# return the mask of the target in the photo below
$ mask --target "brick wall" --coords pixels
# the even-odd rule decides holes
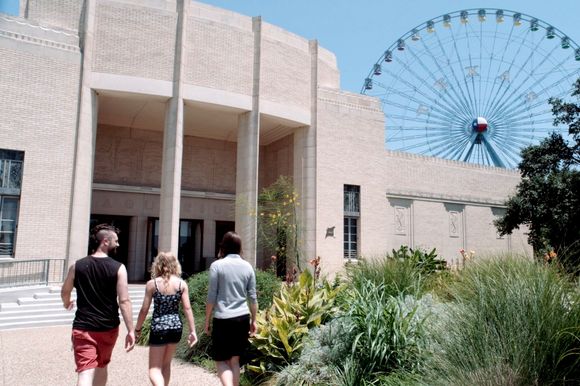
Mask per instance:
[[[51,26],[63,29],[78,31],[81,23],[83,0],[21,0],[21,2],[28,3],[27,12],[27,18],[31,21],[46,26]],[[26,15],[20,15],[23,17]]]
[[[34,43],[23,40],[35,36],[36,29],[30,28],[26,35],[20,35],[20,40],[0,37],[0,67],[2,71],[2,81],[0,85],[0,128],[1,148],[25,151],[18,229],[15,252],[17,258],[65,257],[68,239],[68,228],[74,155],[79,81],[80,56],[78,52],[61,50],[54,47],[54,42],[48,42],[38,39]]]
[[[116,2],[100,1],[97,6],[95,25],[92,71],[169,81],[173,79],[173,70],[175,51],[175,41],[177,14],[169,11]]]
[[[100,125],[97,133],[94,178],[94,183],[103,183],[135,186],[160,187],[163,146],[163,133],[159,131],[136,129],[104,125]],[[231,193],[235,193],[236,145],[232,142],[212,140],[198,137],[186,136],[184,140],[183,153],[182,190],[188,190]]]
[[[341,270],[343,263],[343,185],[361,185],[361,206],[359,251],[366,257],[381,256],[403,244],[430,249],[436,247],[439,255],[449,260],[459,258],[458,249],[475,250],[478,255],[510,250],[527,254],[531,250],[525,242],[524,230],[499,239],[491,222],[501,212],[499,208],[518,183],[520,177],[516,171],[470,165],[439,159],[394,153],[384,150],[384,117],[376,101],[349,93],[322,89],[319,94],[317,140],[317,248],[329,272]],[[335,226],[335,237],[325,237],[325,228]]]
[[[185,62],[183,78],[185,83],[248,95],[252,95],[253,69],[253,59],[254,39],[251,27],[251,21],[249,17],[246,27],[231,26],[212,20],[206,20],[196,17],[190,17],[188,21],[185,51]]]

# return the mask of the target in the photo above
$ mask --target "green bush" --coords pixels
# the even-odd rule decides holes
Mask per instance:
[[[339,383],[337,375],[337,367],[342,364],[345,358],[349,357],[353,338],[349,335],[350,325],[346,323],[346,319],[340,317],[330,321],[326,324],[310,330],[305,340],[304,348],[297,362],[284,368],[278,375],[276,381],[278,386],[303,386],[326,385],[336,385]]]
[[[415,295],[422,293],[425,289],[426,277],[416,265],[407,260],[399,260],[388,256],[370,260],[364,259],[347,265],[345,275],[350,287],[359,291],[369,281],[377,285],[382,285],[383,291],[390,295],[395,296],[408,294]]]
[[[319,326],[329,320],[336,311],[334,301],[339,290],[324,280],[316,281],[310,271],[306,270],[300,274],[297,283],[290,284],[283,286],[273,300],[272,306],[268,310],[259,312],[257,319],[257,334],[250,340],[258,355],[253,361],[249,369],[259,374],[275,372],[296,361],[299,357],[304,343],[303,339],[308,333],[309,329]]]
[[[433,332],[436,344],[430,367],[428,384],[519,385],[579,384],[580,380],[580,297],[578,289],[556,270],[523,258],[501,256],[496,258],[472,263],[461,272],[457,280],[451,284],[450,292],[454,300],[448,307],[447,318],[440,317],[438,327]]]
[[[428,341],[424,325],[429,313],[427,307],[412,296],[400,294],[393,296],[386,290],[386,286],[382,283],[378,284],[368,279],[350,292],[349,306],[344,316],[350,324],[350,332],[345,335],[353,337],[350,352],[350,356],[343,361],[344,365],[339,368],[340,385],[358,385],[364,382],[375,382],[378,376],[384,376],[397,373],[401,374],[417,372],[422,368],[427,353]]]

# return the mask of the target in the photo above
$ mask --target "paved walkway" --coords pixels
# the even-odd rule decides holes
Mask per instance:
[[[67,386],[74,385],[76,381],[73,354],[71,350],[70,336],[71,326],[60,326],[4,331],[0,331],[0,386],[28,386],[35,385],[58,386]],[[124,327],[120,327],[120,336],[117,342],[109,369],[109,386],[145,386],[150,385],[147,374],[148,364],[148,347],[137,346],[129,353],[125,353],[123,347],[125,332]],[[174,359],[172,367],[172,375],[170,385],[175,386],[185,385],[214,386],[220,386],[219,379],[214,375],[201,368]]]

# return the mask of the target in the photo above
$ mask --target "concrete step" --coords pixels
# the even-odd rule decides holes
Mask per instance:
[[[44,287],[42,288],[34,288],[29,291],[20,289],[14,292],[14,296],[4,293],[0,305],[0,330],[61,325],[70,325],[75,315],[76,308],[70,311],[65,310],[62,306],[62,302],[60,296],[60,287]],[[129,285],[129,293],[132,303],[132,313],[135,322],[144,299],[144,285]],[[76,293],[73,289],[72,299],[76,301]]]

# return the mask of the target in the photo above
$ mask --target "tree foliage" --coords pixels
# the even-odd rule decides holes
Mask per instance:
[[[298,195],[295,190],[291,178],[281,175],[273,184],[263,189],[258,197],[258,241],[265,252],[275,257],[276,271],[279,276],[285,276],[287,268],[295,266],[300,270],[300,249],[298,243],[298,239],[300,231],[296,208],[299,204]]]
[[[565,138],[559,133],[553,133],[538,144],[530,146],[522,150],[519,168],[522,178],[516,189],[516,194],[506,201],[507,210],[504,216],[494,223],[501,235],[509,234],[523,224],[529,227],[529,241],[536,255],[541,256],[552,251],[556,252],[560,260],[567,268],[576,270],[580,263],[580,81],[580,77],[575,83],[571,94],[572,102],[556,98],[550,98],[555,125],[563,124],[568,126],[569,137]]]

